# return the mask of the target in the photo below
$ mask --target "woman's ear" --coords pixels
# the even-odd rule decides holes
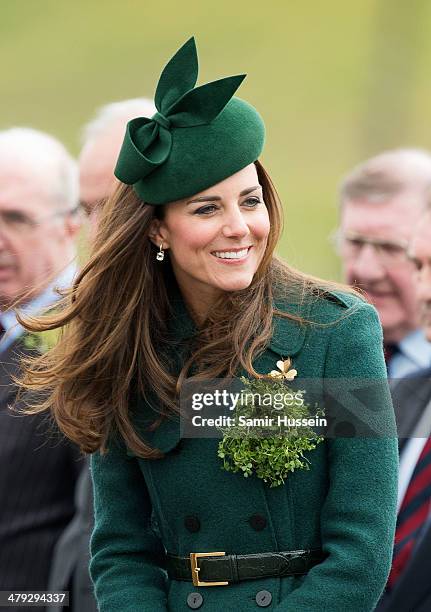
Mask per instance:
[[[166,231],[161,220],[157,219],[153,219],[150,224],[149,234],[149,238],[154,245],[159,248],[161,243],[163,243],[163,248],[168,248],[168,242],[166,236]]]

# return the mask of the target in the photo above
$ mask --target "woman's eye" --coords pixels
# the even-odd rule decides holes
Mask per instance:
[[[251,197],[244,201],[244,204],[248,207],[252,208],[257,206],[257,205],[261,203],[261,202],[260,198],[255,197]]]
[[[199,208],[192,214],[199,214],[197,215],[204,214],[209,214],[218,208],[215,205],[211,204],[212,205],[207,205]]]

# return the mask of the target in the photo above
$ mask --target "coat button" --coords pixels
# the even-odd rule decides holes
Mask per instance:
[[[259,531],[263,530],[266,526],[267,522],[265,517],[259,514],[253,514],[248,520],[248,521],[250,525],[254,530]]]
[[[188,606],[192,609],[196,609],[200,608],[203,602],[203,598],[201,594],[198,592],[191,592],[187,597],[187,602]]]
[[[200,523],[199,519],[195,516],[186,516],[184,520],[184,524],[187,530],[191,533],[195,533],[199,531],[200,529]]]
[[[257,594],[255,598],[256,602],[259,607],[266,607],[270,605],[272,600],[272,595],[269,591],[265,590],[260,590]]]

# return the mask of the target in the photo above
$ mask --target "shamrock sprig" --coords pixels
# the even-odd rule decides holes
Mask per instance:
[[[278,416],[301,422],[310,417],[310,407],[304,400],[304,392],[295,391],[296,402],[285,400],[281,409],[263,407],[257,404],[254,398],[271,395],[285,398],[294,394],[285,382],[292,381],[297,375],[297,371],[291,368],[291,359],[277,362],[278,371],[274,369],[262,378],[251,380],[241,376],[247,400],[237,404],[233,414],[234,424],[221,429],[223,437],[218,446],[218,455],[223,461],[222,468],[233,473],[242,472],[244,477],[256,476],[272,487],[282,485],[289,474],[298,469],[308,470],[310,466],[308,452],[314,450],[323,439],[309,425],[303,425],[286,428],[278,424]],[[262,418],[264,414],[275,422],[258,429],[258,435],[255,427],[245,427],[240,423],[246,421]],[[323,410],[316,408],[313,416],[323,416]]]

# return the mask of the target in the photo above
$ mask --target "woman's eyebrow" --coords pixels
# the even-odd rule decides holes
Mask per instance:
[[[210,195],[206,196],[200,196],[191,200],[188,201],[187,204],[202,202],[218,201],[222,200],[220,196],[213,196]],[[246,195],[258,189],[261,189],[261,185],[257,185],[250,188],[248,188],[242,191],[239,195],[242,196]]]
[[[243,196],[248,194],[256,190],[261,189],[262,189],[261,185],[259,185],[243,190],[240,194],[240,196]]]
[[[200,196],[198,197],[188,201],[187,204],[202,202],[214,201],[218,201],[222,199],[218,196]]]

